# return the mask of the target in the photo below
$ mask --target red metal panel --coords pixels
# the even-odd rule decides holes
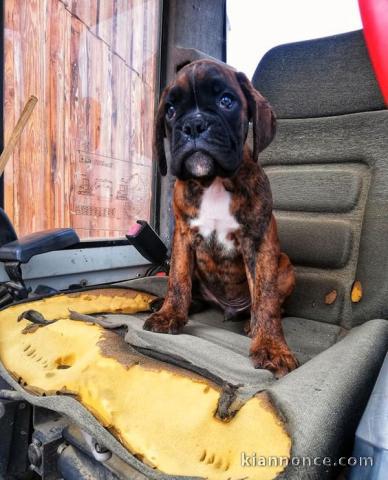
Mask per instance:
[[[359,6],[364,30],[364,34],[367,46],[373,67],[381,90],[386,104],[388,105],[388,0],[359,0]]]

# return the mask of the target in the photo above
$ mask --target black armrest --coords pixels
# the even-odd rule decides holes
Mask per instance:
[[[8,243],[13,241],[17,239],[17,236],[12,224],[4,210],[0,207],[0,246]]]
[[[14,262],[27,263],[33,256],[51,251],[60,250],[73,245],[80,241],[76,232],[70,228],[59,228],[35,233],[23,237],[0,247],[0,262]]]

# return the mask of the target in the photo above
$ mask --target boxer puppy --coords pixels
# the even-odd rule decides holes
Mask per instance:
[[[254,367],[268,369],[279,378],[297,367],[298,363],[285,341],[281,321],[281,305],[294,288],[295,279],[292,266],[287,256],[280,249],[276,224],[272,211],[272,197],[268,179],[257,160],[259,152],[269,145],[275,134],[276,119],[270,105],[252,85],[245,75],[223,64],[207,60],[199,60],[188,65],[179,71],[176,78],[163,92],[156,118],[154,141],[154,151],[162,176],[168,172],[163,139],[169,139],[171,154],[170,170],[176,178],[173,195],[175,222],[168,290],[162,307],[145,321],[144,329],[156,332],[178,334],[188,321],[188,313],[194,291],[206,300],[222,309],[227,319],[251,312],[247,332],[251,337],[250,354]],[[246,143],[249,121],[253,123],[253,153]]]

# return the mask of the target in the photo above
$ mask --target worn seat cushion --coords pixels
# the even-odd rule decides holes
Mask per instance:
[[[221,454],[220,465],[227,457],[237,469],[236,451],[231,455],[217,439],[221,433],[214,418],[215,409],[237,408],[236,420],[223,430],[230,440],[237,441],[233,428],[250,430],[249,437],[239,439],[252,450],[252,427],[261,434],[257,437],[258,454],[264,452],[270,438],[274,441],[267,453],[283,452],[288,456],[345,456],[347,436],[361,412],[388,346],[388,321],[374,320],[355,328],[340,341],[332,325],[327,325],[325,342],[335,344],[319,353],[295,371],[280,380],[275,380],[269,371],[253,369],[248,358],[249,339],[237,331],[241,324],[222,324],[219,312],[209,309],[192,317],[181,335],[165,335],[142,331],[145,313],[129,313],[147,308],[141,297],[134,294],[135,290],[163,297],[167,284],[165,278],[149,277],[122,283],[99,293],[101,300],[94,291],[59,297],[59,318],[67,318],[70,307],[85,313],[107,309],[119,312],[125,309],[128,313],[106,314],[109,329],[115,325],[129,344],[127,351],[118,337],[114,342],[111,330],[105,335],[95,327],[68,320],[60,320],[73,329],[73,341],[66,343],[65,331],[55,324],[44,327],[37,338],[33,332],[22,335],[23,344],[7,344],[5,335],[13,335],[26,326],[16,321],[15,312],[8,319],[7,310],[3,311],[1,354],[12,372],[13,365],[22,370],[31,384],[23,386],[0,364],[0,374],[30,403],[64,413],[97,440],[149,478],[164,479],[177,478],[162,472],[164,468],[179,468],[190,478],[190,470],[178,461],[182,458],[192,466],[192,472],[208,471],[208,466],[197,464],[188,447],[190,438],[197,438],[202,411],[209,416],[202,442]],[[44,388],[44,373],[57,371],[60,377],[71,379],[71,369],[52,370],[51,363],[60,353],[51,345],[38,353],[24,348],[24,343],[32,344],[45,336],[50,337],[50,330],[58,343],[58,334],[62,334],[60,364],[87,369],[79,386],[85,406],[67,395],[51,393],[47,396],[31,395],[28,391],[37,382]],[[125,395],[134,395],[132,409],[142,405],[144,417],[157,419],[169,435],[184,435],[185,441],[178,442],[172,457],[159,442],[163,439],[150,429],[151,424],[132,412],[130,418],[126,414],[118,393],[112,396],[109,389],[104,388],[104,377],[109,374],[111,388],[120,389],[115,377],[126,384]],[[138,448],[152,440],[153,459],[165,466],[161,470],[152,469],[129,453],[101,424],[100,409],[104,410],[103,425],[113,423],[126,428],[124,438],[135,440]],[[307,320],[287,318],[285,324],[291,344],[293,340],[306,358],[317,352],[314,343],[317,332],[309,325],[305,331]],[[320,465],[305,466],[301,469],[290,464],[281,475],[288,480],[330,478],[331,472]],[[55,313],[56,297],[49,301],[17,306],[17,315],[25,308],[38,308],[51,316]],[[266,469],[257,477],[251,472],[249,479],[273,478],[274,471]],[[151,389],[139,405],[139,393],[148,382]],[[66,356],[66,348],[75,349],[74,341],[83,345],[82,350]],[[12,349],[28,357],[21,363],[12,356]],[[162,415],[160,411],[176,410],[177,419]],[[196,421],[182,429],[181,420],[191,418]],[[214,479],[228,479],[226,474],[214,473]],[[206,392],[211,392],[212,402],[203,402]],[[233,400],[226,385],[230,385],[238,401]],[[137,423],[133,428],[127,425],[127,416]],[[195,405],[185,397],[185,392],[195,397]],[[261,403],[246,417],[256,399]],[[126,298],[122,291],[130,287],[131,297]],[[95,407],[98,420],[87,411]],[[155,411],[156,397],[164,399]],[[49,379],[50,384],[60,385],[54,376]],[[89,336],[93,341],[87,349],[84,344]],[[298,335],[303,336],[306,348],[297,339]],[[75,334],[78,330],[83,332],[81,339]],[[128,374],[122,367],[128,363]],[[172,395],[165,395],[166,387]],[[283,422],[288,430],[285,435]],[[188,382],[185,388],[178,387]]]

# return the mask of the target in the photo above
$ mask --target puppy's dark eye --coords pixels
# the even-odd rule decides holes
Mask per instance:
[[[166,115],[167,119],[171,120],[175,115],[176,111],[176,110],[173,105],[168,105],[166,111]]]
[[[228,94],[224,94],[221,98],[219,102],[220,106],[225,109],[228,110],[229,110],[233,107],[234,103],[234,100],[232,96]]]

